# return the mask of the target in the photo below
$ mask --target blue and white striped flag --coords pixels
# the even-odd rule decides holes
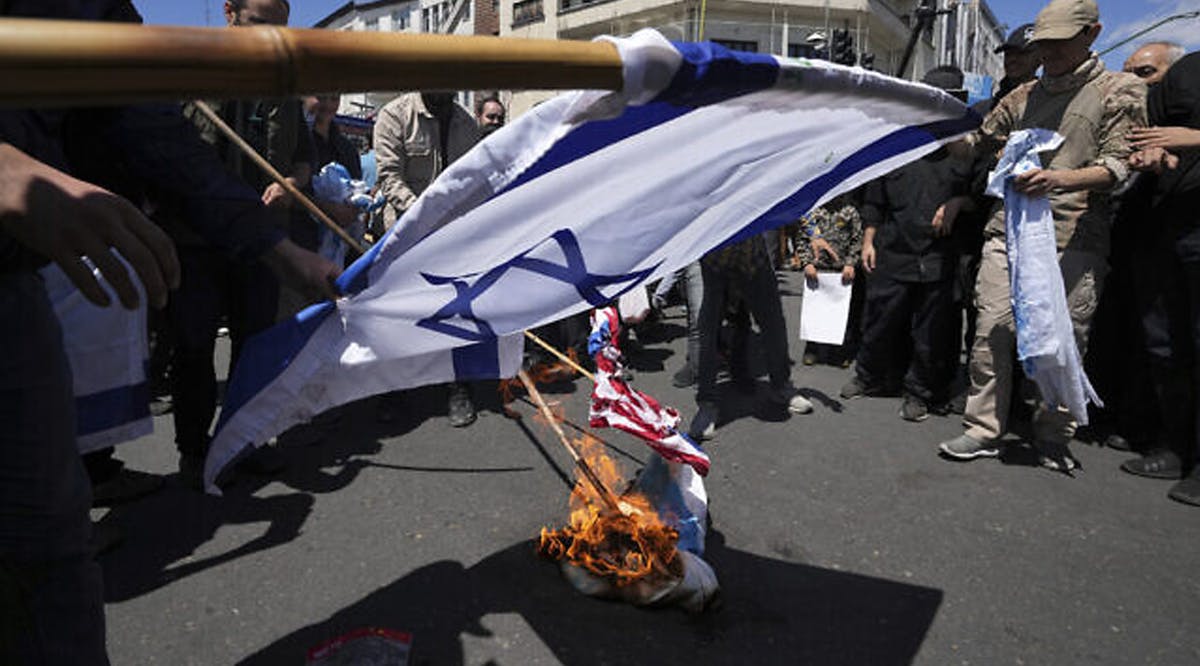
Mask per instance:
[[[855,68],[731,51],[712,44],[673,44],[648,29],[626,39],[613,39],[624,62],[624,90],[569,92],[545,102],[493,134],[446,170],[382,240],[341,276],[342,300],[317,306],[250,341],[235,372],[205,469],[207,483],[248,448],[330,407],[389,390],[445,381],[511,376],[521,363],[522,331],[604,303],[630,289],[666,275],[722,245],[791,222],[816,205],[920,157],[974,128],[979,118],[944,91]]]

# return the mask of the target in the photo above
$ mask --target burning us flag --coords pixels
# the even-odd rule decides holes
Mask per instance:
[[[620,319],[616,308],[611,306],[595,310],[592,316],[592,330],[589,340],[589,352],[596,361],[595,382],[591,398],[589,422],[592,427],[614,427],[640,438],[666,460],[688,464],[700,475],[707,475],[710,462],[708,455],[686,435],[678,431],[682,416],[673,408],[662,406],[654,398],[629,387],[622,375],[622,357],[618,342],[620,331]]]
[[[732,52],[712,44],[673,44],[648,29],[626,39],[612,39],[624,63],[624,88],[618,92],[576,91],[548,100],[491,135],[443,172],[392,230],[338,280],[345,298],[315,306],[248,342],[234,372],[205,467],[207,483],[250,448],[328,408],[377,393],[437,382],[513,376],[521,360],[521,331],[608,303],[622,293],[683,267],[717,247],[793,221],[814,206],[922,156],[975,127],[979,118],[942,90],[829,63]]]

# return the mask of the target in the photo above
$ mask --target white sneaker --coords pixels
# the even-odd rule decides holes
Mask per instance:
[[[790,384],[779,389],[773,389],[771,393],[771,401],[780,405],[786,405],[789,412],[796,414],[807,414],[813,412],[813,405],[808,399],[798,393],[797,389]]]

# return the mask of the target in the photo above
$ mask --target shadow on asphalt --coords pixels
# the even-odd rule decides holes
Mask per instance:
[[[220,498],[183,487],[174,476],[162,491],[133,503],[117,507],[110,513],[127,536],[122,546],[98,558],[104,572],[106,602],[117,602],[136,598],[186,576],[292,541],[299,534],[314,505],[314,495],[335,492],[349,486],[366,467],[382,467],[430,473],[485,474],[526,472],[529,467],[466,468],[458,467],[416,467],[378,463],[361,457],[380,453],[382,439],[410,432],[429,418],[445,417],[445,388],[429,387],[403,394],[396,421],[381,424],[375,419],[377,398],[368,398],[331,411],[322,419],[327,433],[336,429],[338,436],[310,440],[307,445],[294,443],[305,438],[303,430],[295,429],[280,439],[288,465],[278,476],[258,477],[240,473]],[[261,535],[227,552],[195,557],[223,525],[264,524],[268,526]],[[499,412],[501,406],[492,381],[490,389],[475,387],[480,408]],[[294,491],[259,498],[255,493],[274,481]]]
[[[309,648],[359,627],[384,627],[413,633],[412,665],[464,664],[463,635],[489,637],[488,614],[518,613],[562,664],[585,665],[597,664],[910,663],[919,649],[944,597],[940,590],[772,559],[728,548],[720,532],[710,532],[707,556],[722,582],[724,603],[720,609],[696,617],[671,609],[648,610],[582,596],[561,579],[557,566],[536,557],[533,542],[522,542],[497,553],[466,569],[459,562],[443,561],[423,567],[328,617],[290,633],[239,663],[248,666],[302,663]]]

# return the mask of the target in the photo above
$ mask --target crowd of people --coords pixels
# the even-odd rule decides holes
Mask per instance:
[[[1200,191],[1200,57],[1166,41],[1142,44],[1118,72],[1108,71],[1091,48],[1102,28],[1093,0],[1051,0],[1032,23],[1017,28],[1000,47],[1006,72],[993,97],[972,107],[983,119],[978,131],[815,209],[789,228],[719,248],[656,286],[650,301],[661,310],[677,286],[687,311],[686,358],[671,378],[677,388],[695,387],[696,408],[687,431],[696,440],[711,439],[723,423],[721,371],[743,392],[759,390],[750,342],[756,326],[770,405],[798,415],[814,409],[794,383],[777,271],[791,267],[813,286],[822,272],[836,274],[856,294],[842,345],[807,344],[802,361],[850,368],[842,398],[902,395],[901,418],[920,423],[933,414],[962,414],[964,433],[935,447],[948,460],[1001,456],[1014,420],[1029,419],[1041,464],[1066,473],[1078,466],[1068,447],[1078,423],[1062,405],[1044,404],[1018,363],[1003,202],[983,193],[1007,137],[1026,128],[1054,129],[1064,143],[1043,156],[1045,167],[1016,175],[1013,188],[1029,197],[1048,197],[1074,337],[1107,406],[1093,409],[1093,437],[1109,446],[1142,454],[1121,466],[1131,474],[1174,481],[1168,496],[1200,507],[1200,415],[1196,377],[1200,340],[1200,239],[1193,200]],[[331,282],[357,253],[330,240],[290,191],[267,175],[229,139],[200,103],[77,111],[0,111],[0,339],[7,343],[0,380],[5,464],[0,479],[0,607],[21,617],[27,631],[0,634],[0,658],[39,663],[105,663],[100,575],[92,554],[106,539],[91,535],[88,507],[130,501],[159,489],[162,477],[125,468],[109,447],[79,455],[70,374],[57,317],[36,271],[50,260],[96,306],[112,301],[93,275],[99,270],[125,308],[144,298],[153,306],[149,383],[165,394],[157,409],[173,418],[180,480],[198,491],[219,398],[214,356],[219,336],[229,335],[233,368],[246,339],[318,300],[335,296]],[[322,213],[365,242],[390,230],[443,170],[507,120],[500,97],[480,94],[472,114],[447,93],[403,93],[377,111],[372,138],[379,209],[369,213],[345,201],[316,198]],[[211,102],[219,116],[297,189],[313,197],[313,179],[326,165],[339,164],[352,182],[366,180],[358,149],[334,122],[340,98],[328,95],[300,99]],[[129,0],[14,2],[3,4],[5,16],[137,21]],[[287,24],[287,0],[226,0],[228,25]],[[475,386],[445,385],[448,423],[464,428],[476,420]],[[538,331],[561,348],[586,347],[587,323],[577,316]],[[271,475],[286,463],[277,448],[265,445],[239,463],[243,472]],[[951,65],[927,71],[922,81],[966,100],[962,72]],[[406,398],[399,392],[375,397],[377,419],[394,420]],[[319,439],[329,426],[319,417],[296,431]]]

